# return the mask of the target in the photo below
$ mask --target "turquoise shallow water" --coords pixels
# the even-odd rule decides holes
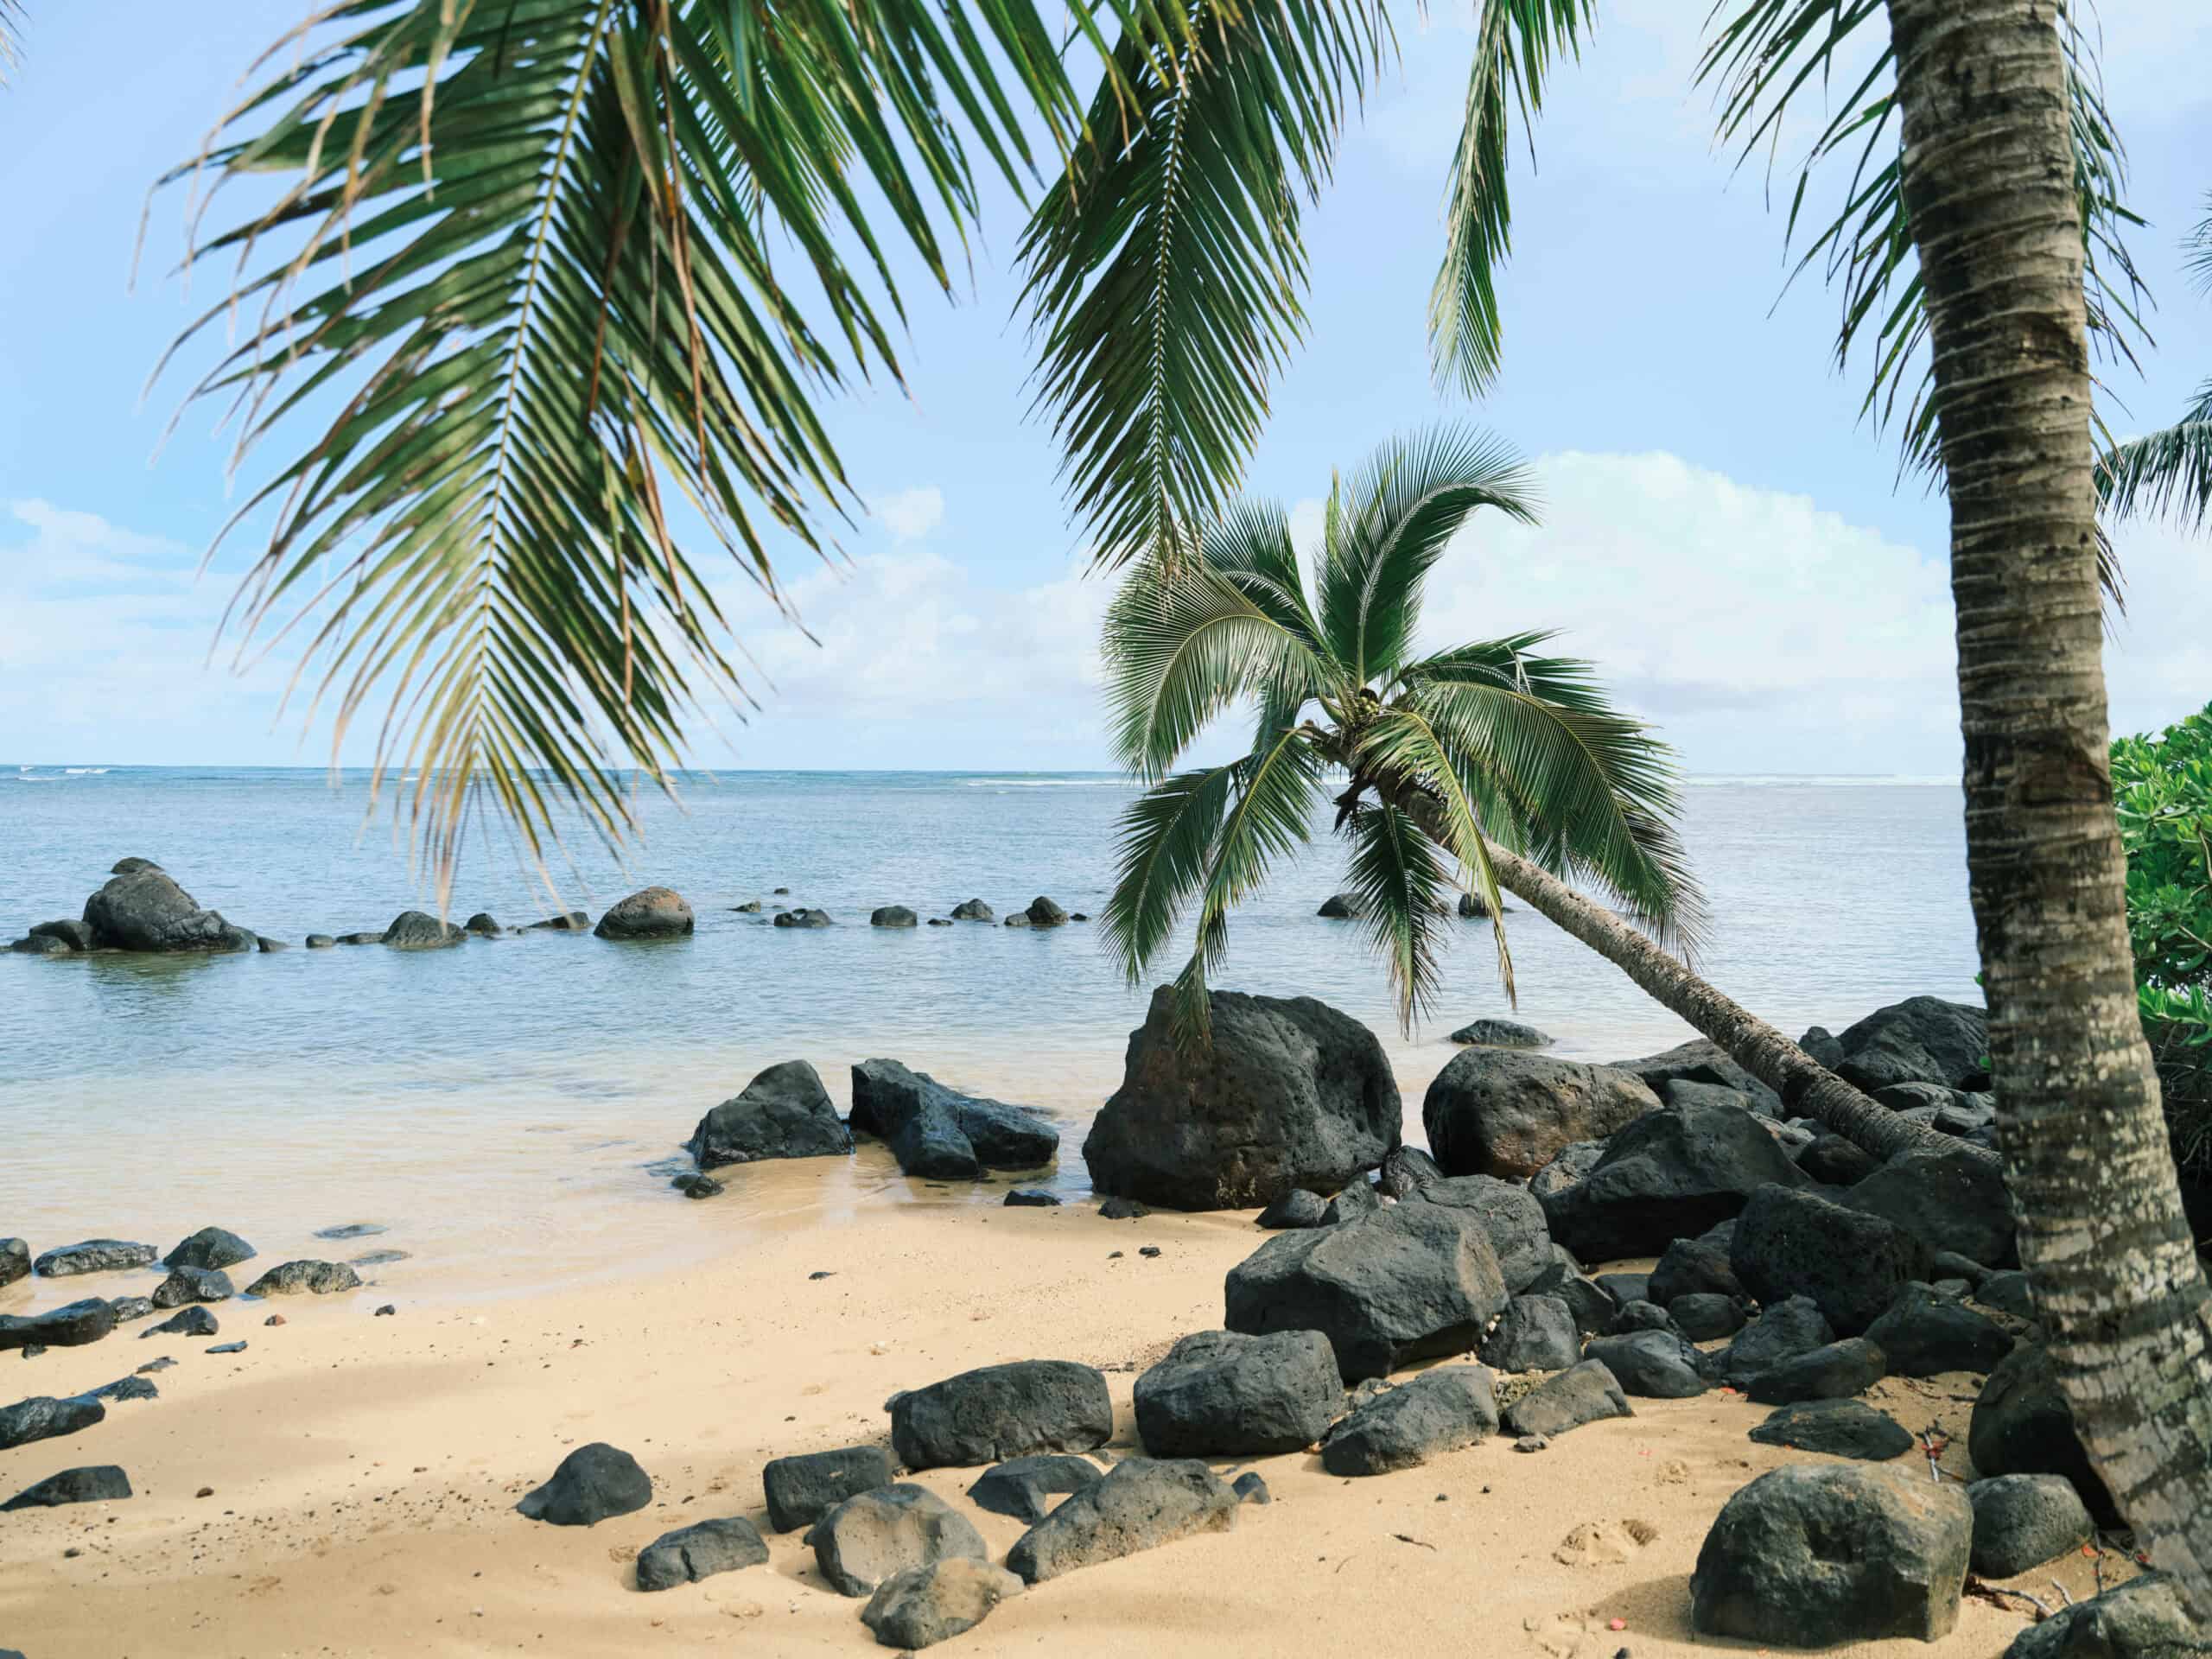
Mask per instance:
[[[973,895],[1006,912],[1040,893],[1096,915],[1108,891],[1122,781],[1089,775],[734,773],[687,779],[681,807],[653,799],[626,870],[587,840],[559,897],[592,912],[647,881],[683,892],[700,918],[690,941],[626,945],[546,932],[418,955],[367,948],[211,959],[0,957],[0,1229],[46,1246],[97,1233],[160,1241],[215,1220],[283,1255],[401,1247],[413,1258],[384,1273],[423,1293],[525,1288],[740,1247],[747,1226],[831,1220],[862,1201],[997,1202],[1003,1186],[955,1195],[906,1183],[882,1157],[737,1173],[726,1198],[696,1205],[671,1196],[652,1166],[673,1155],[701,1112],[775,1060],[809,1058],[842,1103],[851,1060],[888,1054],[959,1084],[1056,1113],[1067,1154],[1052,1179],[1071,1192],[1086,1185],[1077,1149],[1090,1116],[1114,1085],[1144,996],[1122,984],[1095,927],[869,929],[868,910],[894,901],[934,915]],[[1978,1001],[1956,785],[1767,779],[1700,781],[1688,791],[1688,836],[1718,917],[1710,976],[1791,1034],[1918,991]],[[363,783],[319,771],[0,768],[0,858],[7,933],[79,910],[118,856],[150,856],[230,919],[279,938],[378,928],[424,897],[385,821],[362,832]],[[1313,914],[1341,874],[1338,852],[1323,839],[1235,919],[1224,987],[1323,997],[1384,1035],[1418,1135],[1420,1092],[1452,1052],[1443,1033],[1475,1014],[1505,1012],[1485,927],[1470,923],[1446,960],[1450,995],[1435,1026],[1403,1036],[1357,927]],[[1525,911],[1510,917],[1523,1017],[1557,1035],[1560,1054],[1604,1059],[1652,1052],[1690,1034],[1605,964]],[[512,924],[561,907],[493,837],[472,853],[453,893],[456,918],[482,908]],[[753,899],[825,906],[838,927],[778,931],[729,907]],[[316,1227],[372,1220],[391,1232],[347,1248],[316,1243]],[[53,1297],[36,1286],[0,1292],[0,1312]]]

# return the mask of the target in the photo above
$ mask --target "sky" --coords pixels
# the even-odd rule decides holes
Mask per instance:
[[[1898,473],[1893,443],[1858,420],[1863,369],[1833,366],[1836,300],[1809,279],[1783,295],[1786,194],[1714,147],[1710,98],[1691,86],[1705,6],[1688,0],[1618,0],[1582,60],[1555,75],[1530,157],[1517,156],[1504,375],[1478,405],[1437,393],[1427,374],[1424,310],[1440,243],[1440,199],[1470,59],[1471,3],[1402,11],[1401,59],[1346,134],[1332,188],[1308,216],[1310,338],[1281,380],[1247,483],[1313,536],[1329,480],[1390,435],[1449,417],[1491,427],[1532,459],[1546,505],[1537,528],[1478,518],[1431,579],[1426,632],[1433,643],[1552,627],[1700,772],[1956,774],[1959,750],[1943,503]],[[296,664],[289,641],[242,664],[215,640],[251,540],[201,556],[276,452],[232,473],[230,441],[198,407],[163,440],[185,378],[146,380],[169,341],[221,289],[174,279],[186,197],[147,188],[196,149],[257,54],[300,17],[303,0],[34,0],[16,83],[0,97],[0,764],[323,764],[330,727],[283,704]],[[729,584],[760,708],[698,732],[690,758],[715,767],[1103,768],[1096,631],[1110,583],[1086,574],[1081,531],[1065,509],[1050,430],[1030,414],[1031,342],[1015,310],[1020,205],[1001,191],[954,303],[910,284],[906,390],[879,385],[830,406],[829,424],[869,510],[831,564],[791,548],[781,563],[806,634]],[[2212,297],[2190,291],[2177,246],[2212,191],[2212,11],[2196,0],[2110,0],[2104,16],[2106,92],[2134,166],[2130,202],[2150,223],[2131,242],[2157,304],[2142,373],[2118,372],[2106,416],[2123,434],[2170,421],[2212,367]],[[2106,650],[2115,728],[2164,725],[2212,699],[2212,545],[2155,527],[2120,533],[2130,602]],[[369,737],[356,732],[342,758],[365,761]]]

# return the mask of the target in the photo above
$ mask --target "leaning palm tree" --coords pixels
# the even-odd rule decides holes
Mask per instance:
[[[2098,463],[2098,487],[2107,511],[2115,518],[2165,517],[2185,530],[2200,530],[2212,524],[2212,378],[2200,385],[2190,405],[2173,425],[2113,446]],[[2200,288],[2212,294],[2212,216],[2208,216],[2186,238],[2187,262]]]
[[[1923,1133],[1840,1081],[1698,976],[1687,961],[1704,934],[1704,904],[1676,834],[1677,779],[1672,753],[1647,727],[1612,708],[1586,664],[1545,654],[1548,634],[1529,632],[1426,653],[1416,649],[1425,579],[1455,537],[1484,508],[1533,524],[1535,494],[1522,463],[1496,438],[1448,427],[1385,446],[1359,472],[1332,486],[1311,593],[1281,505],[1239,503],[1172,553],[1138,565],[1116,596],[1103,628],[1114,734],[1121,760],[1150,785],[1122,818],[1117,885],[1104,913],[1105,930],[1131,982],[1140,982],[1194,904],[1195,945],[1173,988],[1172,1027],[1181,1042],[1203,1043],[1210,1020],[1207,976],[1226,951],[1229,915],[1331,804],[1372,941],[1386,962],[1403,1025],[1430,1009],[1439,988],[1437,947],[1459,892],[1475,895],[1490,914],[1504,988],[1516,989],[1500,891],[1506,889],[1626,971],[1665,1005],[1715,1034],[1802,1111],[1885,1154],[1923,1142]],[[1217,766],[1172,770],[1207,724],[1247,701],[1259,711],[1250,750]]]

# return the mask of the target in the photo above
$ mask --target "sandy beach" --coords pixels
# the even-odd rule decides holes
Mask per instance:
[[[1222,1275],[1261,1241],[1247,1212],[1105,1221],[1089,1205],[1005,1211],[952,1203],[870,1205],[831,1225],[765,1229],[717,1262],[611,1287],[485,1303],[428,1301],[375,1284],[344,1295],[219,1303],[219,1338],[138,1338],[141,1323],[94,1345],[4,1362],[14,1395],[86,1390],[166,1353],[157,1402],[111,1403],[106,1421],[81,1433],[0,1453],[0,1488],[10,1492],[76,1464],[120,1463],[137,1497],[0,1516],[0,1642],[37,1659],[281,1659],[284,1656],[746,1651],[781,1655],[877,1651],[854,1602],[825,1587],[798,1534],[770,1536],[770,1563],[653,1595],[634,1588],[635,1553],[669,1528],[736,1513],[765,1523],[760,1469],[770,1457],[886,1439],[886,1397],[976,1365],[1035,1357],[1081,1360],[1107,1370],[1117,1410],[1110,1459],[1140,1451],[1128,1408],[1134,1377],[1180,1335],[1220,1324]],[[1721,1390],[1689,1401],[1637,1400],[1634,1419],[1588,1424],[1529,1456],[1500,1437],[1406,1472],[1353,1481],[1325,1475],[1311,1452],[1219,1467],[1260,1469],[1275,1501],[1241,1510],[1236,1526],[1036,1586],[945,1650],[981,1655],[1287,1655],[1352,1632],[1399,1651],[1605,1658],[1689,1651],[1688,1579],[1707,1528],[1726,1497],[1758,1473],[1799,1457],[1745,1439],[1765,1410]],[[652,1506],[587,1529],[534,1524],[512,1508],[575,1446],[595,1440],[630,1450],[653,1478]],[[1938,1421],[1956,1437],[1944,1465],[1962,1475],[1972,1379],[1885,1382],[1869,1397],[1915,1431]],[[1970,1595],[1944,1642],[1877,1643],[1866,1649],[1955,1659],[1999,1654],[2030,1614]],[[2024,1583],[2047,1601],[2094,1592],[2093,1562],[2070,1557]],[[999,1556],[1021,1527],[961,1503]],[[957,1502],[979,1471],[933,1470],[916,1478]],[[210,1357],[212,1341],[243,1339],[245,1354]]]

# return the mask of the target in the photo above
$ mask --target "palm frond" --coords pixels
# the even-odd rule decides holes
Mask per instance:
[[[1436,802],[1441,810],[1424,826],[1459,866],[1460,884],[1480,897],[1491,918],[1500,980],[1510,1002],[1517,1005],[1517,989],[1503,918],[1504,906],[1489,855],[1484,823],[1475,798],[1467,790],[1459,762],[1421,709],[1402,705],[1382,711],[1359,734],[1354,760],[1355,776],[1373,776],[1384,780],[1385,802],[1395,811],[1409,794]],[[1399,984],[1401,1023],[1409,1027],[1418,1006],[1425,1006],[1430,988],[1426,982],[1409,977]]]
[[[1318,577],[1319,620],[1332,652],[1357,684],[1392,675],[1409,645],[1426,575],[1468,518],[1481,507],[1493,507],[1523,523],[1535,523],[1537,497],[1533,480],[1515,451],[1497,436],[1477,429],[1446,423],[1382,446],[1341,492]]]
[[[1872,365],[1861,411],[1878,429],[1897,425],[1905,467],[1928,471],[1936,480],[1935,387],[1926,351],[1927,322],[1917,261],[1901,192],[1901,130],[1893,88],[1893,50],[1885,35],[1872,61],[1840,100],[1797,168],[1785,237],[1794,243],[1813,173],[1833,157],[1849,157],[1853,164],[1840,212],[1805,245],[1789,280],[1819,264],[1844,302],[1834,353],[1839,367],[1847,365],[1854,345],[1866,342]],[[1738,149],[1738,166],[1764,149],[1771,175],[1788,110],[1810,87],[1825,98],[1840,54],[1866,25],[1886,29],[1885,0],[1717,0],[1708,21],[1716,27],[1700,62],[1698,80],[1717,87],[1720,141]],[[2143,329],[2144,286],[2125,243],[2126,232],[2144,223],[2125,203],[2127,162],[2105,104],[2094,42],[2080,22],[2088,0],[2058,0],[2056,22],[2067,55],[2075,177],[2086,255],[2085,280],[2091,341],[2107,359],[2132,364]]]
[[[1408,814],[1388,804],[1368,804],[1356,810],[1348,827],[1352,850],[1348,875],[1349,887],[1363,899],[1367,931],[1385,961],[1398,1005],[1402,1030],[1409,1033],[1414,1022],[1433,1012],[1440,988],[1437,943],[1449,924],[1451,880],[1435,845]]]
[[[21,63],[21,41],[26,15],[21,0],[0,0],[0,88],[7,86],[14,71]]]
[[[1174,557],[1185,528],[1207,523],[1229,497],[1259,435],[1270,381],[1303,333],[1306,262],[1300,238],[1302,207],[1329,176],[1344,111],[1379,65],[1389,33],[1381,0],[1279,0],[1266,6],[1186,0],[1175,38],[1163,41],[1149,26],[1124,33],[1089,116],[1094,143],[1074,152],[1064,181],[1044,195],[1022,238],[1023,306],[1033,308],[1039,346],[1035,403],[1052,419],[1073,510],[1089,524],[1097,563],[1113,569],[1141,556]]]
[[[1273,863],[1306,841],[1320,791],[1319,767],[1301,733],[1289,728],[1234,764],[1233,798],[1220,822],[1200,900],[1192,955],[1175,982],[1169,1023],[1178,1046],[1202,1050],[1211,1040],[1207,977],[1226,954],[1228,912],[1263,882]]]
[[[1033,118],[1065,146],[1082,118],[1054,35],[1027,0],[356,0],[321,11],[264,60],[283,60],[219,126],[205,155],[170,177],[281,178],[277,202],[188,250],[187,262],[234,256],[233,289],[177,343],[245,316],[244,336],[188,393],[227,400],[241,460],[283,430],[301,446],[232,522],[266,514],[272,527],[232,610],[240,651],[297,632],[320,703],[334,703],[334,747],[372,700],[385,701],[372,794],[395,766],[418,774],[410,803],[417,847],[448,881],[469,804],[489,797],[540,859],[569,811],[613,840],[632,823],[626,768],[665,788],[689,721],[709,702],[743,714],[751,693],[734,666],[713,572],[677,535],[666,503],[680,491],[738,569],[781,603],[773,561],[784,550],[821,553],[853,497],[815,401],[855,376],[898,369],[890,342],[902,307],[880,226],[946,288],[976,203],[971,144],[1014,177],[1027,164]]]
[[[1101,916],[1103,932],[1128,982],[1140,983],[1147,966],[1179,923],[1185,906],[1208,878],[1215,842],[1231,798],[1239,761],[1175,774],[1159,780],[1124,810],[1116,833],[1116,858],[1121,874]]]
[[[1446,205],[1446,250],[1431,295],[1428,324],[1433,372],[1440,386],[1454,385],[1466,396],[1480,396],[1494,380],[1501,360],[1503,326],[1495,280],[1510,247],[1510,204],[1508,188],[1511,117],[1516,108],[1533,156],[1533,127],[1541,110],[1546,79],[1555,61],[1580,55],[1583,38],[1595,28],[1599,0],[1481,0],[1476,47],[1460,134],[1452,162]]]
[[[1326,671],[1315,650],[1317,632],[1303,596],[1286,517],[1280,507],[1247,503],[1235,507],[1208,530],[1196,554],[1169,561],[1149,557],[1123,582],[1108,611],[1103,634],[1113,742],[1119,762],[1142,778],[1161,777],[1209,721],[1249,696],[1295,706]]]
[[[2178,423],[2165,429],[2117,444],[2100,458],[2095,476],[2105,513],[2114,518],[2163,518],[2185,531],[2201,531],[2212,524],[2212,379],[2198,388],[2194,402]]]
[[[2196,226],[2184,239],[2184,269],[2190,272],[2194,284],[2202,291],[2212,294],[2212,192],[2208,192],[2206,198],[2208,216]]]

